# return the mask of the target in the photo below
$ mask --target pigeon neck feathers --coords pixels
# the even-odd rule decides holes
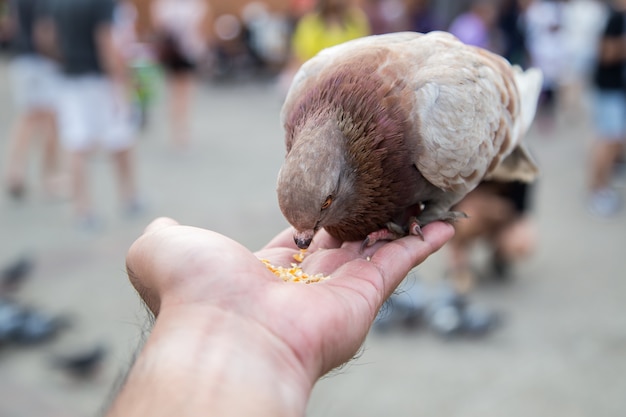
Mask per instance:
[[[319,227],[324,227],[334,236],[343,240],[355,240],[362,239],[373,230],[383,227],[389,220],[390,211],[413,204],[414,189],[406,179],[420,175],[413,163],[415,151],[415,142],[407,143],[410,136],[408,116],[401,105],[401,83],[389,82],[378,74],[375,65],[365,63],[359,66],[339,67],[303,96],[286,122],[287,166],[298,160],[299,168],[292,171],[288,180],[294,184],[306,184],[307,193],[316,194],[315,189],[327,189],[327,178],[297,178],[311,172],[328,176],[328,167],[339,161],[341,167],[337,181],[338,191],[332,209],[338,213],[336,218],[329,213],[326,219],[322,218]],[[308,200],[300,190],[291,189],[300,201]],[[327,165],[322,168],[310,166],[306,164]],[[323,196],[319,194],[315,197],[319,199]]]

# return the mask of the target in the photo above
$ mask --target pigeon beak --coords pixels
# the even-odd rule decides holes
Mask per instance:
[[[294,240],[299,249],[307,249],[311,243],[316,230],[310,229],[303,231],[298,231],[294,232]]]

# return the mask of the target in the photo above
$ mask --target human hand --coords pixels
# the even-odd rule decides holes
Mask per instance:
[[[289,266],[294,260],[293,255],[299,252],[293,241],[291,228],[278,235],[262,250],[254,254],[235,241],[211,231],[180,225],[170,219],[161,218],[152,223],[141,238],[132,247],[128,256],[128,269],[132,283],[155,316],[162,309],[178,305],[196,305],[201,308],[209,306],[240,316],[242,320],[250,320],[283,340],[303,361],[302,365],[313,375],[317,377],[347,360],[355,353],[363,341],[381,305],[413,267],[419,264],[446,242],[452,235],[451,225],[435,224],[425,227],[424,239],[408,237],[395,241],[378,244],[360,253],[360,242],[340,242],[321,230],[316,237],[301,265],[304,271],[312,274],[321,273],[332,276],[330,280],[312,284],[286,283],[279,279],[260,262],[259,258],[269,259],[274,265]]]
[[[258,374],[272,374],[280,367],[275,381],[288,381],[289,386],[304,405],[315,381],[326,372],[350,359],[361,345],[381,305],[411,269],[441,247],[454,233],[451,225],[436,223],[424,227],[424,239],[410,236],[391,242],[380,242],[360,253],[361,242],[339,242],[322,230],[317,235],[301,265],[305,272],[331,275],[330,279],[312,284],[282,282],[258,258],[266,258],[275,265],[288,265],[293,262],[293,255],[299,252],[292,239],[292,230],[286,230],[273,239],[267,246],[255,254],[233,240],[211,231],[179,225],[174,220],[162,218],[152,223],[128,251],[127,264],[131,281],[152,312],[157,316],[154,334],[162,321],[158,339],[168,338],[167,332],[176,333],[176,350],[185,349],[193,350],[191,340],[211,340],[211,348],[228,345],[229,358],[245,364],[245,372],[249,375],[256,373],[249,367],[258,367],[260,363],[269,362]],[[264,377],[252,375],[256,386],[263,385]],[[237,349],[234,359],[229,355]]]

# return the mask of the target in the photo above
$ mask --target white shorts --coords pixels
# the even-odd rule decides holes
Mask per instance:
[[[72,151],[87,151],[98,145],[110,151],[119,151],[127,149],[133,145],[137,128],[131,105],[123,97],[110,80],[102,76],[89,75],[74,77],[64,77],[60,83],[61,89],[59,96],[59,125],[61,141],[65,149]]]
[[[9,71],[15,103],[22,110],[40,109],[47,110],[54,110],[56,106],[60,75],[58,67],[54,62],[44,57],[32,54],[33,55],[20,55],[12,59],[9,67]]]

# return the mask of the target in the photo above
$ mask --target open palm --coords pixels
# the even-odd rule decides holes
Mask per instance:
[[[258,260],[265,257],[275,265],[289,266],[298,250],[293,241],[291,229],[283,231],[259,252],[253,253],[238,243],[222,235],[207,230],[179,225],[174,220],[162,218],[152,223],[130,249],[127,262],[131,281],[150,309],[157,315],[166,309],[184,306],[206,314],[217,311],[229,317],[233,326],[254,326],[267,333],[268,337],[277,338],[293,353],[307,374],[318,377],[352,357],[362,343],[381,305],[411,269],[441,247],[453,234],[452,226],[441,223],[434,223],[424,228],[424,240],[414,236],[377,244],[360,253],[360,242],[339,242],[323,231],[318,233],[301,266],[306,272],[330,275],[330,279],[312,284],[282,282]]]

